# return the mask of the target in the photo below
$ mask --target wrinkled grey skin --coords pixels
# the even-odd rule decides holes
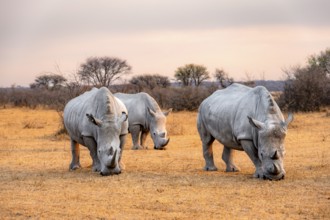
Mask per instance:
[[[198,131],[202,141],[203,149],[203,154],[206,164],[204,169],[208,171],[213,171],[217,170],[213,158],[212,144],[216,139],[224,145],[222,158],[226,164],[226,172],[232,172],[239,171],[233,161],[233,150],[244,150],[248,155],[254,164],[256,169],[254,177],[259,178],[265,178],[273,180],[278,180],[284,178],[285,172],[283,164],[283,160],[285,152],[284,143],[288,124],[294,119],[291,113],[285,122],[281,112],[278,106],[270,94],[264,87],[260,86],[253,88],[248,87],[235,83],[223,90],[219,90],[215,92],[200,104],[197,122]]]
[[[151,133],[151,137],[153,141],[154,145],[154,149],[164,149],[169,142],[170,138],[167,138],[166,121],[166,116],[173,110],[171,109],[163,113],[155,100],[151,96],[146,93],[140,92],[142,93],[132,94],[117,93],[113,94],[122,101],[125,105],[129,113],[128,117],[129,127],[129,131],[132,136],[133,145],[132,149],[142,149],[146,148],[145,144],[146,138],[149,132]]]
[[[81,167],[80,163],[79,144],[86,146],[89,150],[93,161],[92,170],[96,172],[100,172],[101,175],[121,174],[120,162],[126,135],[128,131],[127,110],[125,106],[119,99],[115,98],[107,88],[103,87],[99,89],[95,88],[69,101],[65,107],[64,112],[64,123],[71,139],[72,161],[70,165],[70,170],[74,170]]]

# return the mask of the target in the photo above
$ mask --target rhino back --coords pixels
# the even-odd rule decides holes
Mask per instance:
[[[128,118],[129,124],[133,124],[131,125],[137,124],[145,126],[149,125],[148,124],[148,117],[147,108],[149,108],[156,112],[162,111],[161,110],[159,106],[155,100],[149,95],[147,93],[141,92],[142,93],[130,94],[118,93],[114,94],[115,96],[116,97],[120,99],[125,105],[128,111]]]
[[[261,121],[265,121],[268,116],[268,103],[265,98],[271,94],[263,87],[250,88],[239,84],[232,84],[232,85],[223,90],[219,90],[213,93],[213,94],[203,101],[199,109],[199,114],[198,119],[212,136],[224,144],[231,146],[237,145],[239,140],[246,139],[255,140],[255,132],[249,123],[247,116],[253,117]]]
[[[64,123],[67,130],[71,138],[79,142],[81,142],[81,134],[82,134],[84,130],[91,130],[87,128],[91,127],[90,126],[87,120],[88,120],[86,116],[85,116],[87,112],[91,112],[92,104],[90,103],[94,100],[93,96],[94,97],[97,91],[97,89],[93,89],[90,91],[86,92],[79,96],[69,101],[65,107],[64,112]]]
[[[86,114],[93,114],[93,116],[102,120],[107,120],[107,118],[114,116],[121,116],[121,108],[110,91],[106,88],[103,87],[99,89],[94,88],[90,91],[84,93],[68,102],[64,110],[64,123],[69,134],[72,138],[82,144],[81,136],[92,136],[97,139],[97,130],[95,126],[87,120]]]

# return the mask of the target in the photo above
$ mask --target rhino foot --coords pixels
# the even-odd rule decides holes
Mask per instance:
[[[262,171],[257,169],[253,176],[255,178],[266,179],[266,178]]]
[[[81,166],[78,162],[78,164],[70,164],[69,170],[73,171],[74,170],[81,168]]]
[[[217,171],[218,170],[217,167],[213,166],[207,167],[209,166],[205,166],[204,169],[206,171]]]
[[[101,171],[101,167],[98,163],[98,165],[93,165],[92,167],[92,171],[95,172],[100,172]]]
[[[226,172],[238,172],[241,170],[234,165],[230,165],[226,167]]]
[[[138,145],[137,146],[133,146],[132,149],[133,150],[144,150],[144,148],[142,146]]]

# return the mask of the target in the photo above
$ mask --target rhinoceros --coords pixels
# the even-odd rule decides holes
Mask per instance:
[[[120,163],[125,137],[128,132],[127,110],[124,104],[118,99],[106,88],[104,87],[99,89],[95,88],[69,101],[65,107],[64,112],[64,123],[71,140],[72,161],[69,167],[71,171],[80,167],[80,155],[79,144],[85,146],[89,149],[91,157],[93,161],[92,167],[92,171],[98,172],[102,175],[108,175],[121,173]]]
[[[259,86],[252,88],[242,85],[234,83],[225,89],[216,91],[202,102],[198,110],[197,123],[198,131],[202,142],[203,154],[206,164],[203,170],[212,171],[218,170],[214,163],[212,145],[215,139],[224,145],[222,158],[226,165],[226,172],[232,172],[239,171],[233,161],[233,150],[238,150],[245,151],[252,161],[256,169],[254,177],[263,179],[278,180],[284,178],[286,173],[284,169],[283,161],[285,152],[284,141],[287,132],[288,124],[293,120],[293,116],[290,112],[286,122],[281,111],[271,95],[264,86]]]
[[[132,94],[117,93],[113,94],[118,98],[124,103],[127,108],[129,114],[128,115],[129,131],[132,137],[133,145],[132,149],[142,149],[146,148],[145,144],[146,138],[149,132],[151,133],[151,137],[153,141],[154,145],[154,149],[164,149],[169,142],[170,138],[167,138],[166,121],[166,116],[173,110],[171,109],[163,113],[155,100],[149,95],[147,93],[141,92],[142,93]]]

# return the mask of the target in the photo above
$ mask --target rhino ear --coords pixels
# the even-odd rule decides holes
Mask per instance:
[[[166,111],[162,113],[166,116],[167,116],[171,113],[169,112],[172,112],[172,108],[171,108]]]
[[[294,117],[292,112],[289,112],[288,117],[285,122],[286,128],[289,124],[290,123],[293,121]]]
[[[156,111],[155,113],[152,109],[151,110],[148,106],[147,109],[150,115],[154,117],[156,116]]]
[[[91,114],[86,114],[86,115],[90,122],[91,122],[96,125],[100,127],[102,126],[102,121],[96,118]]]
[[[265,126],[265,124],[264,123],[252,118],[248,116],[247,115],[250,124],[254,127],[260,130],[264,128]]]
[[[122,112],[122,114],[119,120],[121,123],[124,122],[128,119],[128,115],[124,112]]]

